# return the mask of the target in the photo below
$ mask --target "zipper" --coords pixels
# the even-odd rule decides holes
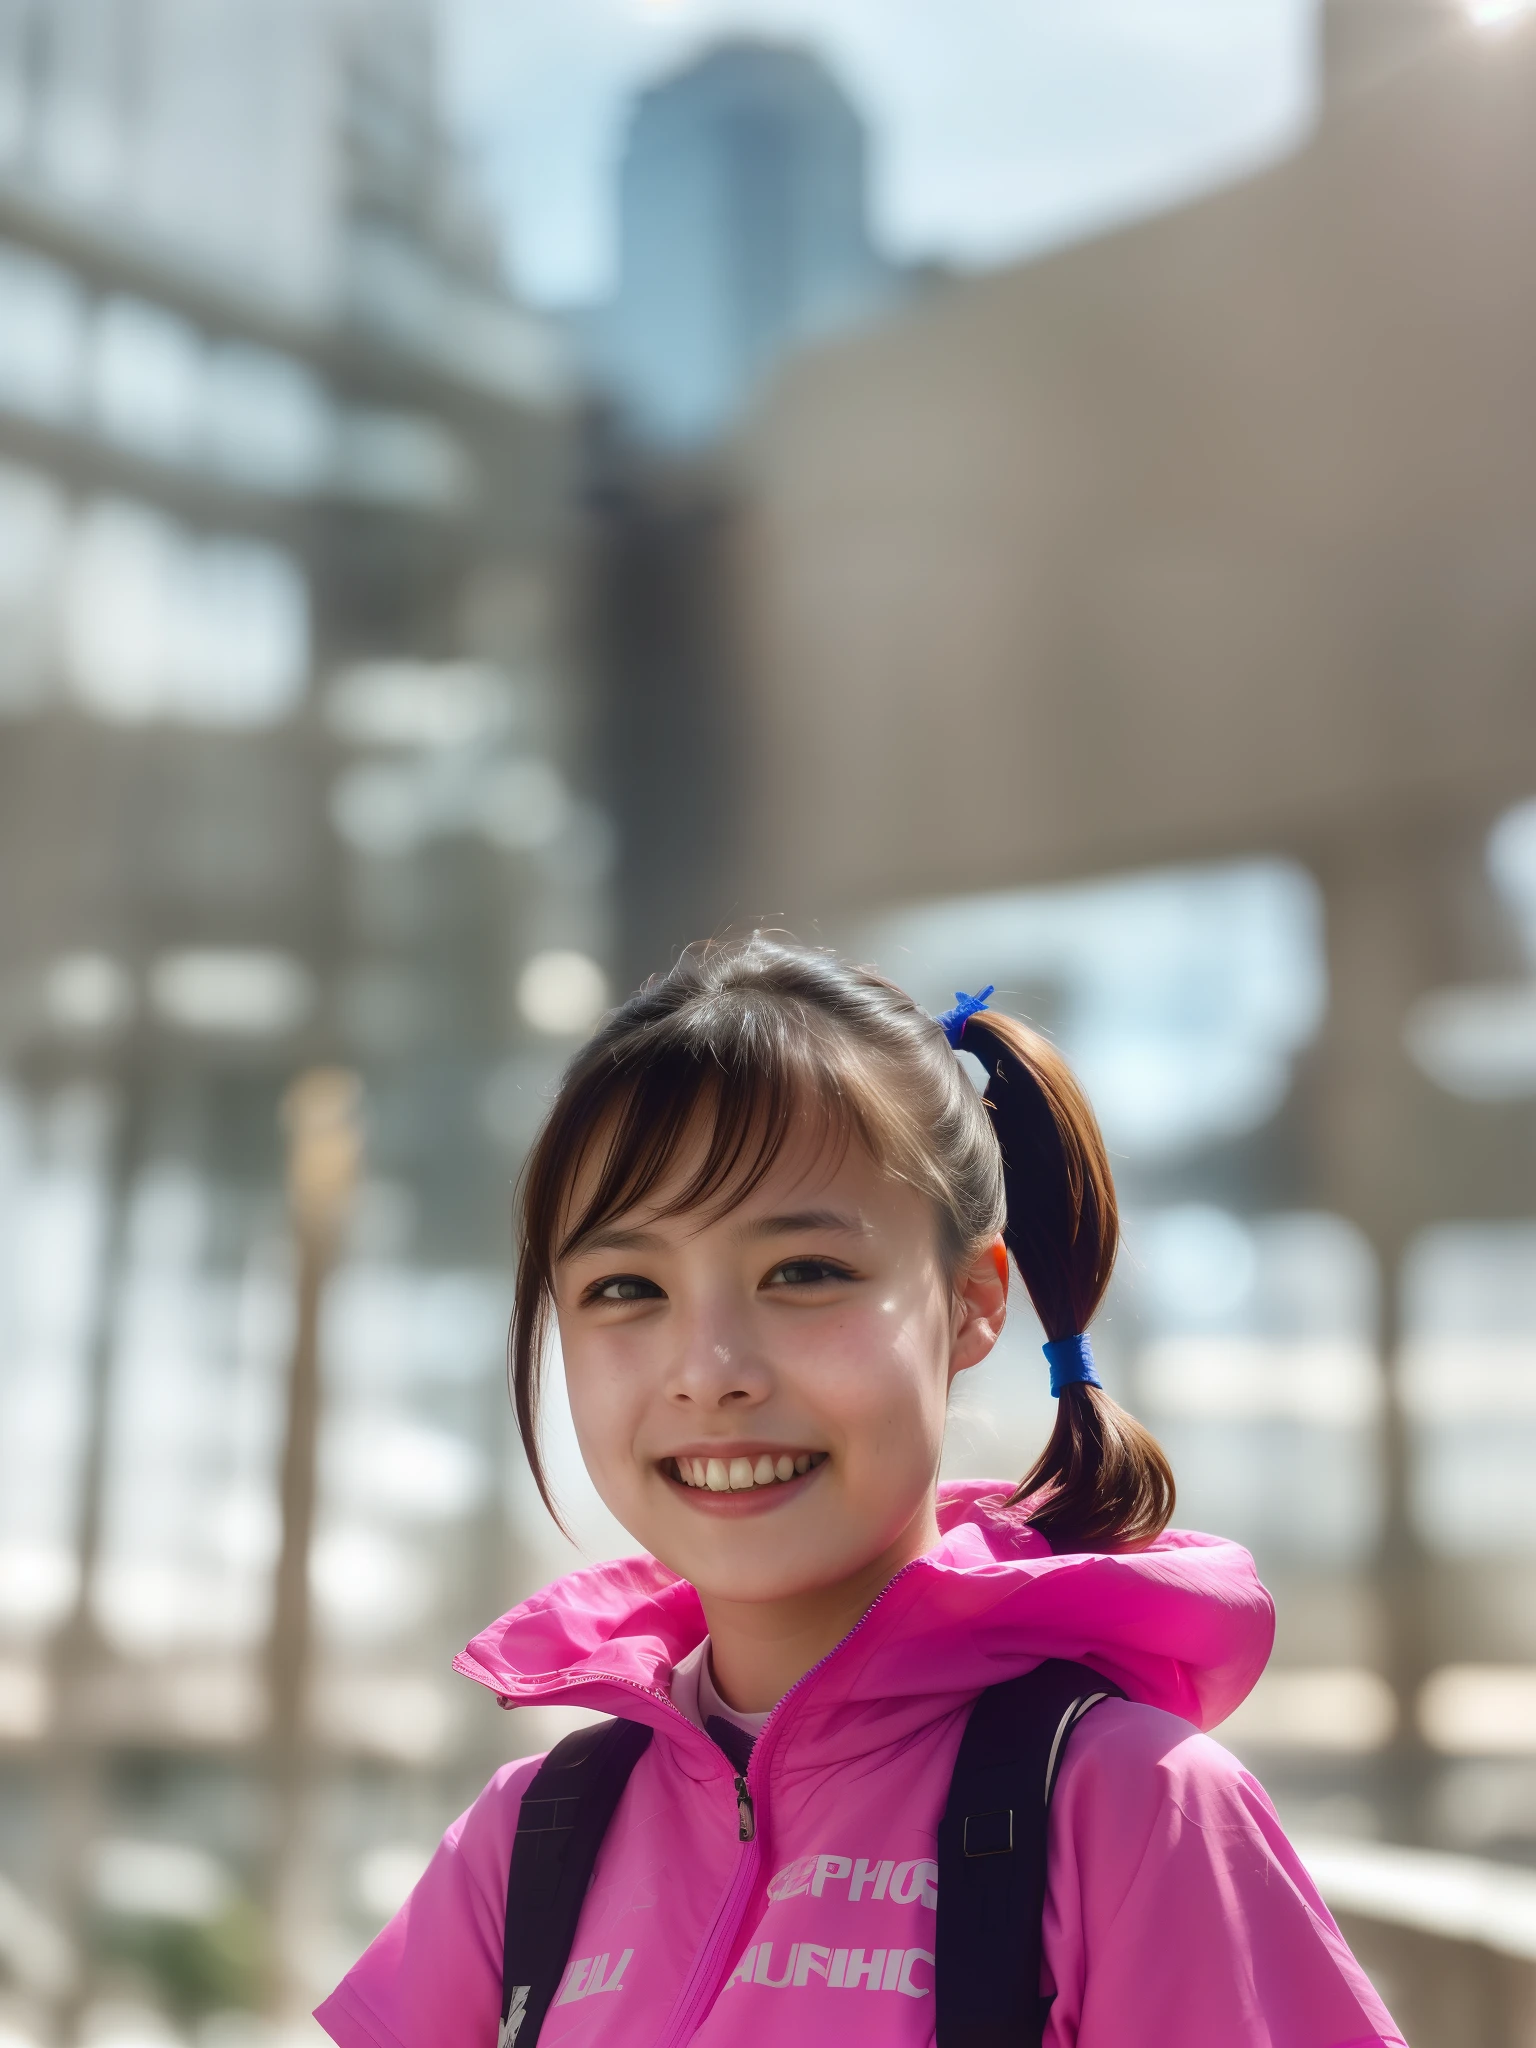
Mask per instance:
[[[768,1738],[776,1723],[800,1690],[811,1682],[832,1659],[836,1657],[869,1622],[877,1609],[901,1580],[924,1560],[919,1558],[910,1561],[889,1580],[855,1624],[839,1642],[795,1682],[771,1711],[749,1759],[749,1775],[764,1751]]]
[[[719,1909],[698,1963],[674,2004],[672,2021],[657,2039],[656,2048],[675,2048],[690,2039],[705,2009],[718,1994],[717,1977],[737,1931],[761,1858],[754,1800],[748,1782],[756,1774],[760,1798],[766,1766],[762,1764],[771,1731],[797,1694],[836,1656],[869,1621],[896,1584],[924,1560],[915,1558],[891,1578],[850,1632],[792,1686],[775,1706],[757,1740],[745,1775],[737,1774],[739,1838],[743,1848],[735,1876]]]
[[[745,1774],[738,1772],[734,1774],[734,1787],[737,1806],[738,1840],[746,1844],[755,1838],[756,1826],[754,1801]],[[695,1735],[703,1734],[695,1724],[674,1705],[669,1695],[658,1688],[645,1687],[615,1674],[593,1673],[590,1678],[614,1684],[663,1704]],[[520,1703],[505,1695],[497,1696],[509,1708]],[[715,1755],[721,1753],[706,1734],[703,1739]]]

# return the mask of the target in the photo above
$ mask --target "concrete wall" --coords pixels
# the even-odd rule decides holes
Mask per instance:
[[[1319,850],[1393,818],[1437,828],[1478,821],[1536,783],[1536,578],[1536,268],[1530,257],[1536,166],[1536,34],[1479,37],[1466,28],[1433,43],[1370,91],[1344,96],[1295,158],[1171,216],[969,285],[869,338],[805,360],[780,382],[741,447],[742,681],[750,733],[735,893],[742,908],[804,917],[909,896],[1256,846]]]

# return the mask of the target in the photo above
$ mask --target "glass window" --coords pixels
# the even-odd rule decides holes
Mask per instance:
[[[45,699],[51,684],[56,645],[59,586],[66,555],[68,524],[64,495],[48,477],[26,469],[0,464],[0,714],[32,710]]]
[[[202,342],[195,328],[163,309],[134,298],[118,297],[105,300],[97,312],[90,350],[90,398],[94,419],[107,438],[163,461],[185,461],[195,455],[200,437],[204,397]]]
[[[157,513],[130,501],[102,500],[87,510],[74,539],[63,623],[68,677],[78,701],[104,718],[130,723],[159,718],[219,726],[254,726],[286,716],[300,700],[307,682],[309,653],[308,596],[302,572],[287,554],[266,544],[235,538],[195,539]]]
[[[1459,1557],[1536,1553],[1536,1344],[1536,1222],[1444,1224],[1423,1233],[1411,1249],[1403,1270],[1403,1394],[1412,1433],[1414,1517],[1424,1540],[1435,1551]]]
[[[50,421],[65,421],[76,415],[83,387],[86,325],[84,296],[74,278],[61,267],[13,246],[0,243],[0,407]]]
[[[228,344],[212,350],[207,363],[206,424],[209,454],[216,468],[233,481],[275,491],[299,494],[321,489],[331,473],[334,425],[328,394],[318,380],[300,364],[269,350],[241,344]]]

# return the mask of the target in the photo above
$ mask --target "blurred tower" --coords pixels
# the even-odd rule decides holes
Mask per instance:
[[[616,298],[603,319],[599,350],[608,375],[642,434],[659,442],[695,442],[721,427],[774,359],[797,341],[851,324],[889,301],[894,277],[871,243],[867,214],[867,136],[859,113],[820,60],[803,49],[735,40],[714,48],[640,97],[632,119],[620,173],[620,276]]]

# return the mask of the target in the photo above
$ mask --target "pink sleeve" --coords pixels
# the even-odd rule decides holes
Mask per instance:
[[[340,2048],[463,2048],[496,2042],[500,2013],[503,1925],[510,1854],[522,1795],[543,1758],[524,1758],[499,1770],[471,1807],[451,1825],[412,1894],[314,2015]]]
[[[1046,2034],[1049,2048],[1240,2048],[1403,2048],[1402,2039],[1289,1843],[1261,1786],[1227,1751],[1183,1721],[1150,1708],[1112,1700],[1094,1710],[1074,1733],[1052,1810],[1050,1895],[1043,1924],[1047,1970],[1057,1992]]]

